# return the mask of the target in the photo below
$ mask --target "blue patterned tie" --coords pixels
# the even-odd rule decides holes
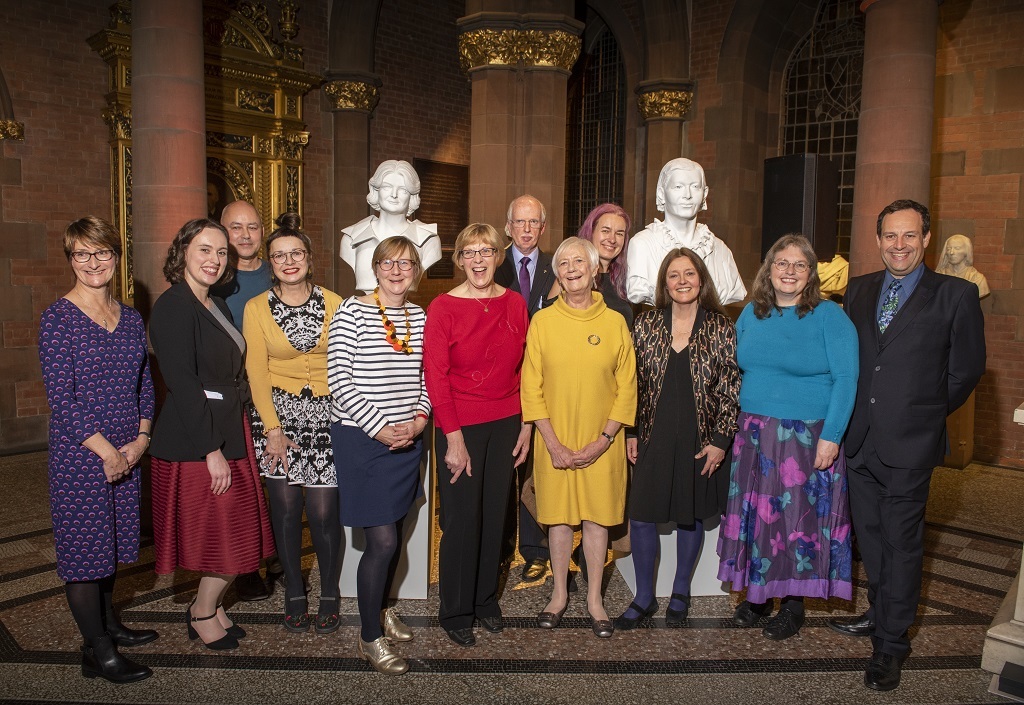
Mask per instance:
[[[878,319],[879,332],[883,334],[896,314],[898,309],[899,295],[901,288],[901,284],[899,280],[894,280],[889,286],[882,304]]]

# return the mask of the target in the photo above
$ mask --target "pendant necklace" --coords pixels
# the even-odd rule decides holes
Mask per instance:
[[[375,287],[373,295],[381,316],[382,323],[386,332],[385,338],[396,352],[402,352],[407,355],[412,354],[413,350],[409,343],[411,336],[411,326],[410,315],[407,306],[403,305],[403,309],[405,316],[405,322],[406,330],[404,339],[398,340],[396,328],[387,315],[385,307],[381,302],[379,295],[379,287]]]

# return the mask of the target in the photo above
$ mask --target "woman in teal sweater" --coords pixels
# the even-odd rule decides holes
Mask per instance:
[[[740,393],[739,431],[734,439],[729,498],[719,540],[720,567],[718,576],[736,591],[747,590],[747,599],[737,607],[733,620],[737,626],[751,627],[771,611],[773,597],[782,599],[780,610],[766,625],[762,634],[772,640],[783,640],[797,633],[804,621],[803,597],[852,599],[850,528],[845,459],[841,444],[854,404],[858,373],[858,343],[855,328],[838,305],[821,297],[815,254],[806,237],[786,234],[769,250],[753,285],[752,299],[737,320],[737,360],[743,375]]]

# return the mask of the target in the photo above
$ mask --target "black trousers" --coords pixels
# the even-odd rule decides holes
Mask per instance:
[[[542,529],[521,499],[523,485],[532,476],[533,458],[533,449],[531,444],[531,449],[524,463],[515,468],[514,476],[516,480],[510,499],[505,525],[502,556],[503,562],[509,562],[514,558],[517,544],[517,534],[519,551],[527,562],[538,559],[549,560],[549,553],[546,530]]]
[[[435,429],[435,451],[437,459],[437,480],[440,504],[439,588],[440,596],[439,622],[444,629],[471,628],[476,617],[499,617],[501,613],[497,598],[503,534],[513,477],[513,452],[521,427],[520,415],[499,420],[463,427],[462,431],[470,458],[471,477],[464,472],[453,485],[450,481],[451,475],[443,460],[449,446],[441,429]]]
[[[881,462],[874,450],[869,435],[861,449],[849,459],[847,467],[852,517],[858,544],[869,582],[868,596],[870,605],[868,615],[876,623],[872,637],[873,650],[902,657],[910,651],[908,631],[915,619],[921,591],[925,511],[933,468],[894,468]]]

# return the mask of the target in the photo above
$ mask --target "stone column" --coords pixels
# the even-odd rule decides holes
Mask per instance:
[[[567,81],[572,67],[580,53],[583,24],[566,15],[482,12],[461,18],[460,52],[463,68],[468,71],[472,84],[472,112],[470,174],[470,220],[490,223],[500,229],[504,226],[508,203],[519,194],[531,193],[545,204],[548,225],[540,248],[550,252],[563,237]]]
[[[369,213],[367,201],[368,179],[372,173],[370,163],[369,120],[379,100],[380,78],[373,74],[353,73],[329,73],[323,88],[327,103],[334,115],[334,200],[336,231],[332,234],[333,257],[338,258],[341,234],[340,229],[360,220]],[[333,285],[335,291],[344,296],[355,293],[354,272],[346,265],[336,265]]]
[[[206,174],[203,17],[201,0],[183,0],[171,3],[161,0],[134,0],[132,6],[132,212],[135,272],[135,302],[144,311],[148,311],[153,301],[167,286],[161,271],[167,247],[184,221],[206,215]]]
[[[644,170],[644,209],[634,214],[635,231],[640,229],[658,215],[655,204],[657,184],[661,169],[669,160],[683,156],[684,122],[688,117],[694,94],[693,82],[678,80],[647,80],[637,85],[637,104],[646,127],[646,150]]]
[[[880,265],[875,235],[877,215],[889,203],[899,198],[910,198],[925,204],[929,202],[938,16],[938,3],[934,0],[866,0],[860,5],[866,16],[863,82],[856,160],[856,181],[851,248],[851,276],[877,270]]]

